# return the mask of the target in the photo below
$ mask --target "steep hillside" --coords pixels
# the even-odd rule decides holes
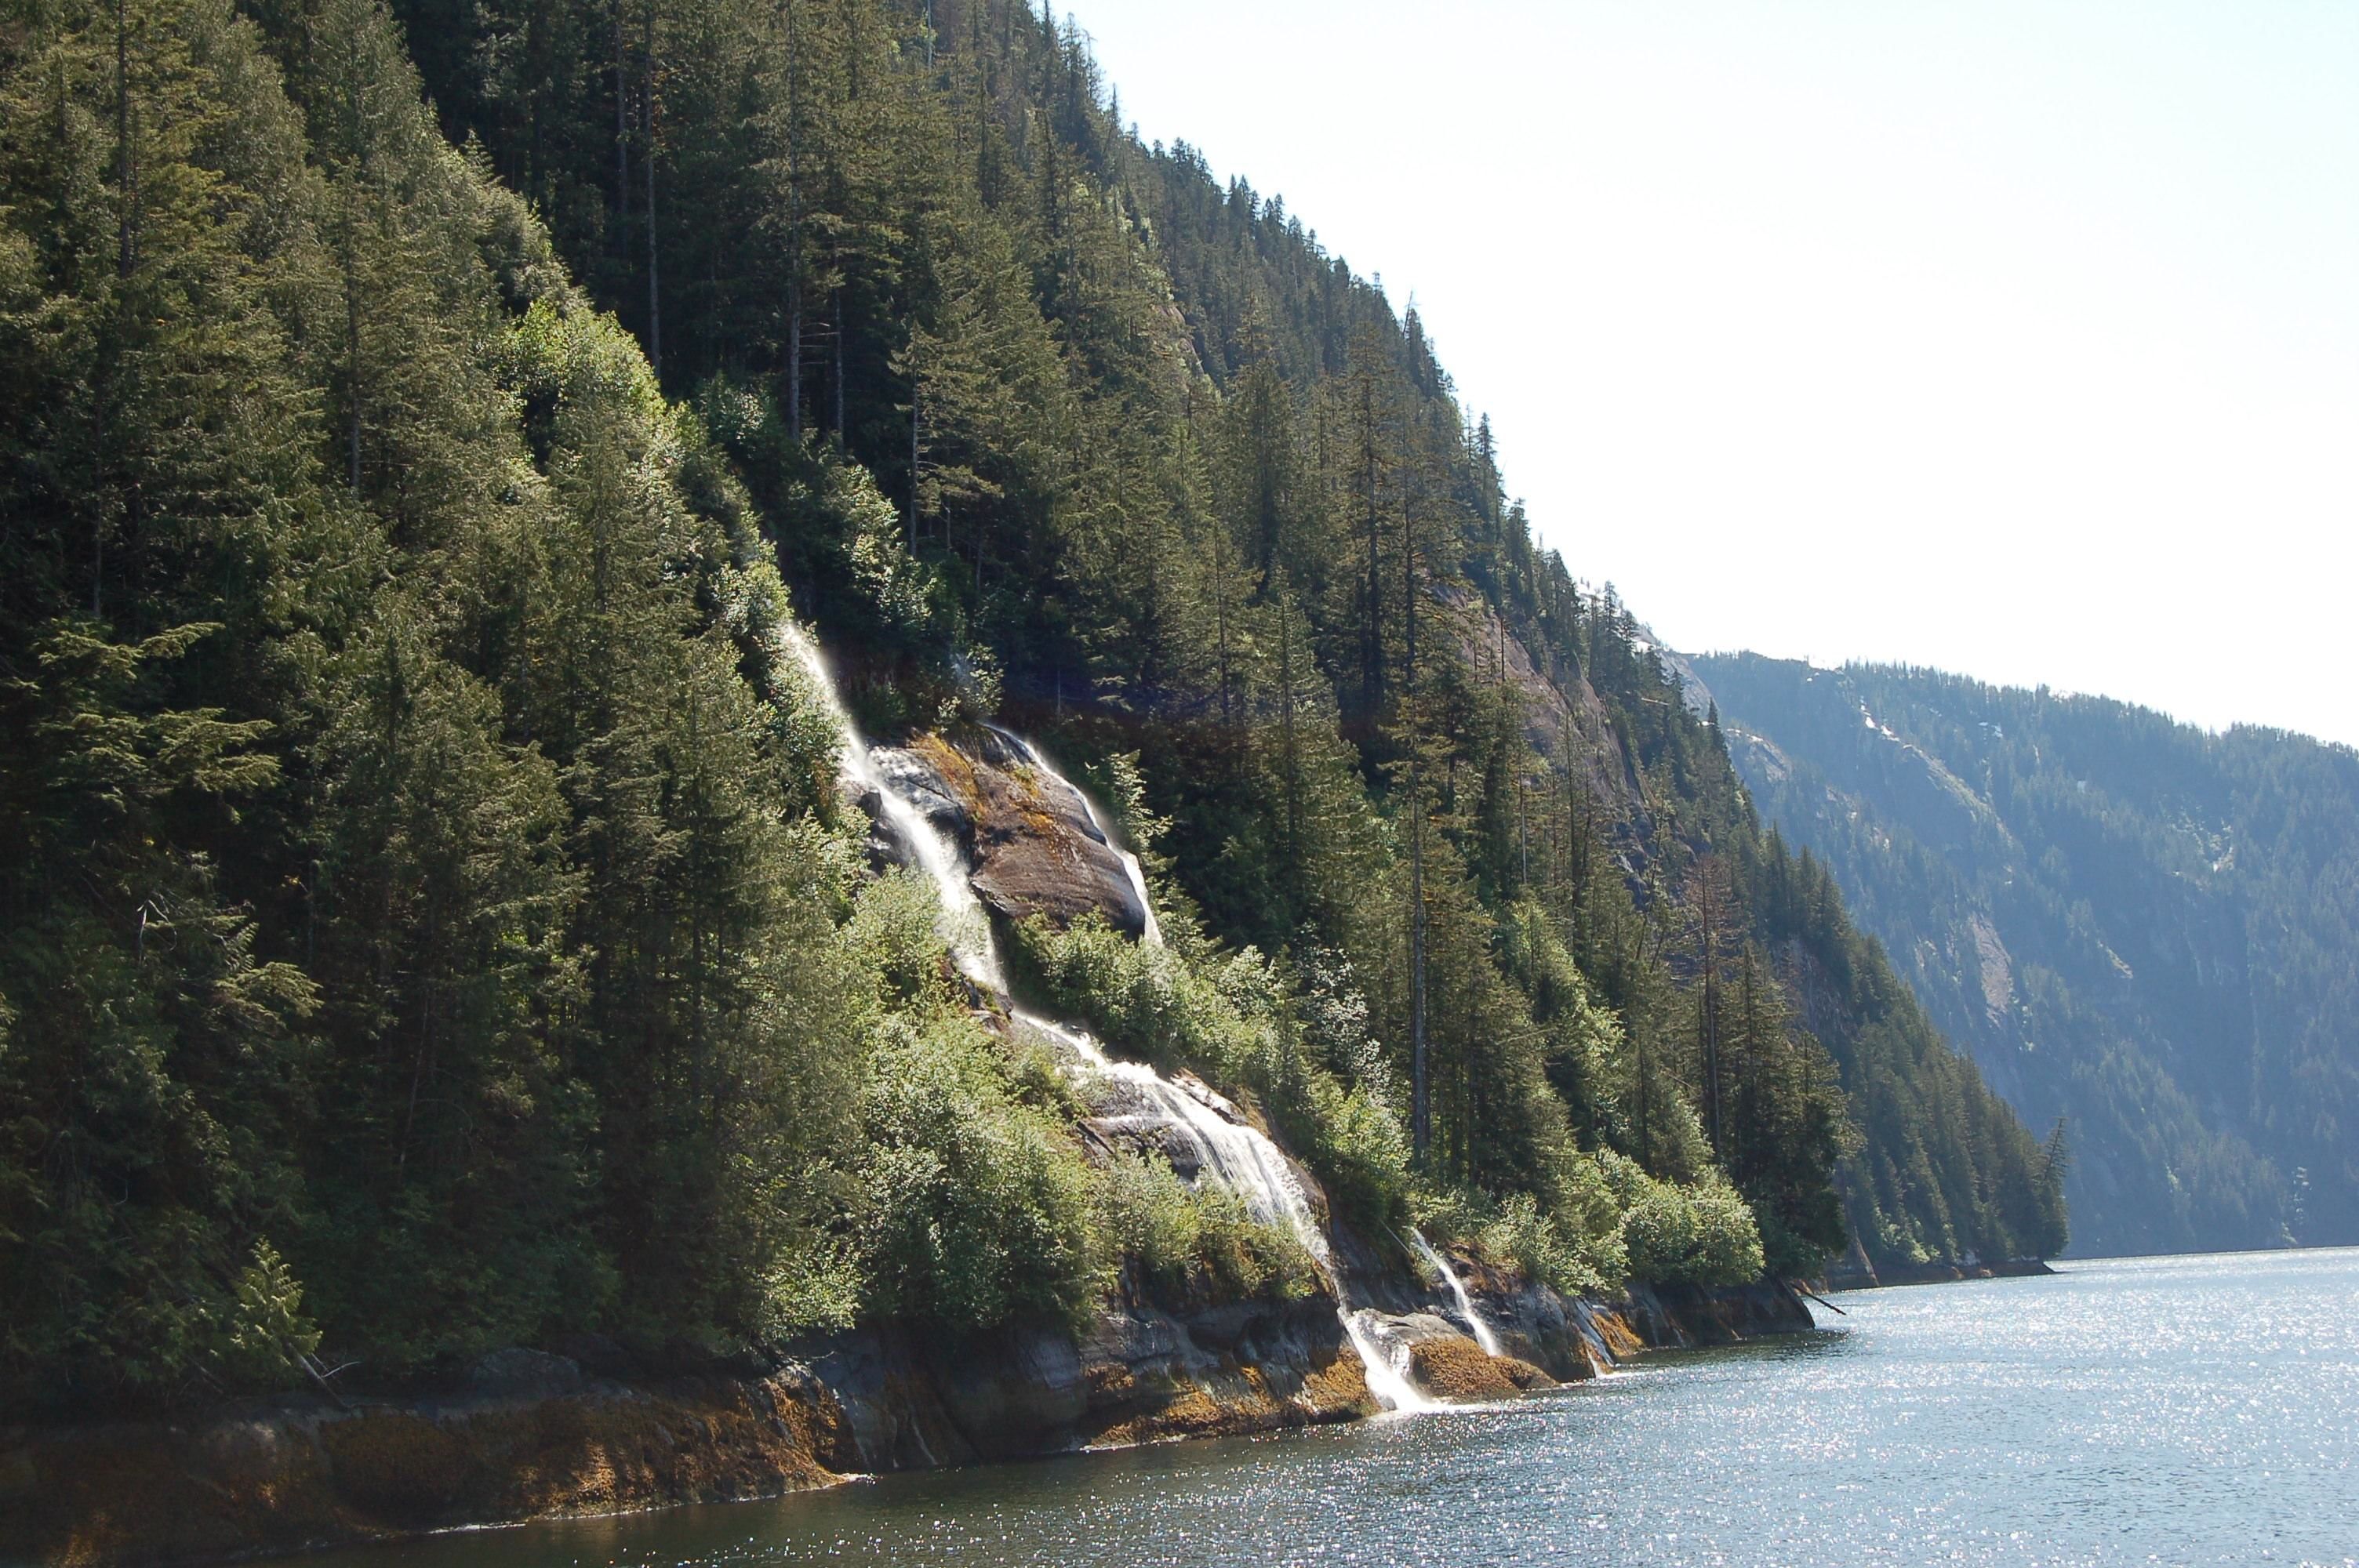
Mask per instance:
[[[2215,737],[2119,702],[1985,686],[1930,671],[1862,666],[1834,672],[1740,654],[1695,661],[1728,720],[1733,748],[1760,805],[1788,836],[1823,860],[1946,1031],[1971,1048],[1986,1075],[2035,1125],[2062,1115],[2071,1128],[2075,1244],[2106,1252],[2346,1242],[2359,1236],[2350,1126],[2359,1071],[2353,1008],[2354,874],[2359,863],[2359,762],[2348,750],[2279,732],[2240,728]]]
[[[522,1348],[592,1344],[657,1369],[759,1363],[800,1336],[1081,1334],[1118,1316],[1310,1310],[1344,1411],[1387,1374],[1353,1303],[1414,1296],[1407,1227],[1529,1281],[1597,1292],[1631,1278],[1699,1287],[1812,1271],[1854,1237],[1872,1258],[1914,1262],[2050,1253],[2064,1240],[2059,1166],[1930,1029],[1823,877],[1760,832],[1714,728],[1692,716],[1626,611],[1540,547],[1421,330],[1275,205],[1122,133],[1085,50],[1052,21],[1009,4],[376,5],[54,0],[0,35],[0,795],[18,826],[0,857],[0,1400],[61,1416],[297,1387],[415,1394]]]

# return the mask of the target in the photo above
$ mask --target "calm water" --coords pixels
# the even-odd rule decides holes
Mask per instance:
[[[1499,1411],[1395,1418],[1272,1439],[1188,1444],[878,1481],[784,1500],[469,1534],[310,1560],[304,1568],[621,1568],[820,1563],[993,1565],[1356,1563],[1874,1564],[2359,1563],[2359,1250],[2073,1263],[2056,1276],[1845,1294],[1820,1334],[1735,1350],[1652,1357],[1636,1370]]]

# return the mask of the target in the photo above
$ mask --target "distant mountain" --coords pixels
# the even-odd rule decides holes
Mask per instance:
[[[2359,1242],[2359,753],[2282,731],[2241,727],[2215,736],[2119,701],[1986,686],[1934,671],[1859,665],[1833,672],[1747,654],[1692,660],[1718,706],[1731,752],[1766,819],[1831,870],[1862,926],[1880,938],[1934,1019],[2034,1128],[2064,1117],[2076,1163],[2068,1187],[2077,1251],[2101,1253]]]

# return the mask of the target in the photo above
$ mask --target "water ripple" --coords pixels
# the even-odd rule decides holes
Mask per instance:
[[[1808,1563],[2108,1568],[2116,1564],[2359,1564],[2359,1250],[2072,1263],[2053,1277],[1853,1294],[1834,1328],[1772,1344],[1657,1358],[1628,1373],[1527,1401],[1255,1440],[1173,1445],[959,1472],[900,1476],[781,1501],[533,1527],[337,1554],[332,1568],[769,1568],[806,1563],[1064,1567],[1610,1563],[1619,1568]]]

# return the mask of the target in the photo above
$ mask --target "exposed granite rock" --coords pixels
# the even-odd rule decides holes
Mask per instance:
[[[1618,1314],[1603,1305],[1565,1297],[1550,1288],[1473,1257],[1460,1256],[1453,1261],[1476,1309],[1510,1355],[1537,1365],[1560,1382],[1588,1379],[1645,1348],[1645,1344]]]
[[[1764,1281],[1746,1285],[1712,1288],[1682,1285],[1631,1286],[1625,1298],[1632,1321],[1639,1326],[1649,1346],[1659,1347],[1719,1345],[1783,1334],[1811,1331],[1816,1325],[1800,1296],[1781,1281]]]
[[[1020,739],[986,729],[974,740],[923,732],[903,747],[872,748],[870,763],[896,784],[933,826],[969,854],[973,891],[995,914],[1015,922],[1039,914],[1061,927],[1092,912],[1135,938],[1146,931],[1147,915],[1123,857],[1082,795],[1048,767]],[[908,864],[909,855],[881,812],[870,811],[879,825],[872,835],[873,852],[881,860]]]
[[[1354,1418],[1375,1411],[1360,1365],[1347,1348],[1330,1298],[1319,1296],[1290,1303],[1231,1303],[1180,1315],[1148,1306],[1127,1306],[1107,1313],[1078,1342],[1055,1326],[1013,1328],[953,1343],[897,1331],[864,1331],[832,1337],[814,1346],[807,1366],[842,1410],[861,1468],[872,1471],[929,1467],[1180,1436],[1248,1433]]]
[[[478,1522],[773,1496],[833,1482],[854,1460],[840,1411],[823,1391],[790,1370],[763,1379],[688,1379],[635,1387],[597,1383],[559,1397],[468,1397],[345,1411],[315,1400],[223,1411],[188,1425],[162,1421],[0,1433],[0,1559],[89,1565],[214,1557],[386,1537]]]
[[[1355,1315],[1370,1340],[1415,1387],[1430,1397],[1452,1401],[1484,1401],[1516,1397],[1518,1393],[1556,1386],[1558,1380],[1527,1359],[1510,1356],[1494,1357],[1482,1349],[1467,1328],[1461,1326],[1453,1307],[1449,1317],[1437,1309],[1392,1314],[1369,1309]]]
[[[1462,587],[1436,586],[1431,596],[1451,611],[1445,622],[1454,633],[1460,654],[1481,683],[1502,682],[1516,691],[1526,725],[1526,740],[1534,753],[1560,773],[1568,759],[1588,796],[1604,806],[1610,822],[1633,824],[1643,836],[1647,810],[1635,765],[1614,736],[1602,702],[1580,668],[1568,665],[1546,671],[1538,666],[1520,637],[1507,631],[1495,610],[1480,595]]]
[[[1936,1260],[1916,1265],[1887,1265],[1879,1270],[1854,1248],[1854,1255],[1849,1255],[1829,1269],[1821,1287],[1834,1292],[1902,1285],[1949,1282],[1970,1279],[2027,1277],[2053,1274],[2056,1271],[2042,1259],[2010,1259],[1992,1262]]]

